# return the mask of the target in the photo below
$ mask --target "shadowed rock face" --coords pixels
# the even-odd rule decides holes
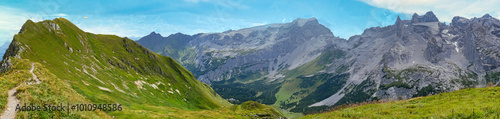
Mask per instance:
[[[417,15],[419,14],[414,13],[411,20],[411,23],[428,22],[439,22],[438,18],[436,17],[432,11],[427,12],[425,15],[421,16]]]
[[[262,88],[249,83],[237,86],[251,86],[245,89],[258,91],[264,87],[273,87],[268,90],[281,89],[276,92],[288,98],[275,100],[270,103],[280,104],[284,108],[296,108],[290,111],[301,112],[315,106],[330,105],[339,105],[377,99],[405,99],[472,87],[483,87],[489,82],[498,84],[499,79],[491,75],[500,72],[500,21],[487,14],[480,18],[469,19],[455,16],[449,26],[440,22],[431,11],[421,16],[414,14],[411,20],[402,20],[398,17],[394,25],[383,27],[374,27],[366,29],[363,34],[350,37],[349,40],[337,38],[325,27],[318,23],[316,19],[298,19],[286,24],[274,24],[218,33],[199,34],[183,39],[168,39],[176,34],[167,37],[160,43],[154,43],[157,47],[147,47],[151,49],[163,49],[154,51],[174,58],[196,75],[197,79],[206,82],[212,82],[225,81],[224,85],[230,85],[236,82],[255,82],[263,79],[267,82]],[[181,41],[188,42],[175,49],[172,43]],[[145,37],[139,41],[142,45],[153,41]],[[275,92],[268,95],[275,99]],[[290,82],[303,82],[299,84]],[[213,85],[217,90],[217,85]],[[314,69],[313,73],[309,72]]]

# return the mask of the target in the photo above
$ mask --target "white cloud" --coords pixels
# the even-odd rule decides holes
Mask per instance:
[[[0,44],[2,44],[6,42],[10,42],[15,34],[19,32],[20,29],[26,20],[31,19],[35,21],[36,20],[41,20],[41,16],[33,14],[22,10],[3,6],[0,6]]]
[[[23,10],[4,6],[0,6],[0,44],[6,43],[11,41],[14,35],[18,33],[24,23],[29,19],[35,22],[41,21],[46,18],[52,18],[69,16],[61,13],[57,14],[46,15],[37,14]]]
[[[58,14],[54,14],[53,16],[61,17],[65,17],[69,15],[60,13]]]
[[[251,8],[247,6],[242,3],[244,1],[240,0],[214,0],[213,2],[217,5],[229,8],[242,9],[246,9]]]
[[[189,27],[189,25],[181,24],[171,24],[166,21],[160,17],[156,16],[105,16],[107,17],[99,16],[90,16],[86,19],[76,19],[72,21],[74,23],[83,30],[87,32],[99,34],[107,34],[116,35],[122,37],[142,37],[148,34],[153,31],[157,32],[164,36],[179,32],[187,34],[192,34],[211,31],[199,26],[195,27]],[[147,20],[149,22],[143,22]]]
[[[140,34],[137,30],[144,30],[142,25],[132,25],[128,22],[122,22],[127,21],[126,19],[130,20],[130,18],[126,18],[118,20],[114,20],[110,19],[106,20],[94,20],[88,24],[78,23],[83,21],[81,17],[71,16],[67,14],[61,13],[52,13],[42,12],[36,13],[30,12],[20,9],[3,6],[0,5],[0,45],[8,42],[12,41],[13,36],[18,33],[24,23],[29,19],[35,22],[37,22],[48,19],[52,19],[60,17],[64,17],[68,19],[73,20],[72,22],[83,29],[85,31],[100,34],[112,34],[120,36],[143,36],[147,34]],[[88,21],[88,19],[83,18]],[[147,29],[148,31],[151,29]],[[70,19],[74,18],[76,19]]]
[[[266,25],[268,23],[252,23],[252,26],[259,26]]]
[[[429,11],[433,11],[440,21],[451,22],[451,19],[455,16],[460,16],[468,18],[480,17],[487,13],[494,17],[498,18],[500,15],[500,7],[497,6],[500,5],[500,0],[359,0],[375,7],[388,9],[396,12],[412,14],[415,13],[422,15]]]

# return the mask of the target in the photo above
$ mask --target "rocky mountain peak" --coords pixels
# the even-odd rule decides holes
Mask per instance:
[[[139,41],[145,38],[146,36],[147,38],[148,39],[149,39],[157,41],[161,41],[162,38],[163,40],[163,36],[160,34],[153,31],[154,32],[152,32],[148,35],[144,36],[143,38],[139,39]]]
[[[420,16],[416,13],[413,14],[412,18],[411,23],[428,22],[439,22],[438,18],[436,17],[432,11],[430,11],[425,14],[426,15]]]
[[[314,17],[307,19],[299,18],[295,19],[292,23],[295,23],[301,27],[305,24],[308,23],[319,24],[318,20]]]
[[[395,23],[395,25],[399,25],[398,26],[402,23],[401,20],[400,16],[398,14],[397,19]]]
[[[451,24],[451,26],[460,27],[464,27],[468,25],[470,21],[469,19],[463,17],[457,16],[453,18]]]
[[[494,18],[488,14],[486,14],[481,17],[483,18]]]
[[[144,42],[143,46],[148,47],[154,46],[156,45],[160,45],[164,43],[165,42],[164,37],[160,34],[153,31],[153,32],[150,33],[150,34],[143,37],[138,40],[137,42],[142,43]]]
[[[163,37],[161,34],[157,33],[154,31],[152,32],[148,35],[146,36],[155,37]]]

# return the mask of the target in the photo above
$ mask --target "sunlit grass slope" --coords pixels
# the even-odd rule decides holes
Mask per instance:
[[[27,71],[33,62],[37,65],[36,71],[43,83],[20,87],[18,96],[22,102],[35,103],[52,103],[56,104],[78,102],[106,104],[122,104],[125,111],[132,113],[144,111],[150,111],[148,106],[165,107],[188,111],[211,110],[231,105],[217,94],[207,85],[196,80],[191,73],[170,58],[153,53],[132,40],[112,35],[101,35],[84,32],[64,18],[59,18],[35,23],[29,20],[24,24],[20,32],[14,36],[12,43],[7,51],[5,60],[10,60],[11,68],[1,75],[0,87],[2,90],[0,94],[0,102],[1,112],[5,109],[8,90],[31,78],[31,74]],[[112,116],[118,116],[116,112],[106,112]],[[69,115],[58,115],[63,118]],[[82,117],[92,117],[90,114]],[[96,115],[101,113],[96,111]]]
[[[500,87],[490,87],[486,88],[474,88],[464,89],[452,92],[446,92],[435,95],[417,98],[403,101],[399,101],[364,105],[360,106],[353,106],[330,112],[305,116],[306,119],[313,118],[387,118],[499,118],[500,114]]]
[[[10,61],[14,63],[10,70],[1,75],[0,76],[0,112],[3,112],[5,108],[5,104],[7,103],[7,91],[21,84],[23,84],[17,88],[17,96],[21,101],[21,105],[28,104],[32,103],[36,105],[41,105],[48,104],[53,105],[62,103],[81,104],[92,104],[89,100],[77,93],[63,81],[57,78],[51,73],[43,66],[38,63],[35,63],[33,72],[38,78],[41,82],[40,84],[32,85],[27,85],[23,82],[31,82],[27,79],[32,79],[32,75],[29,71],[32,63],[27,59],[20,60],[18,59],[13,59]],[[20,111],[16,114],[18,118],[57,118],[61,117],[74,118],[111,118],[109,115],[102,111],[96,110],[94,111],[85,111],[73,112],[73,111],[69,113],[60,111]]]

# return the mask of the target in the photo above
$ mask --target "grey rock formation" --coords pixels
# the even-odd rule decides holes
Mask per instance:
[[[14,58],[21,59],[20,54],[24,51],[26,46],[20,46],[14,42],[12,42],[7,49],[4,54],[1,61],[0,62],[0,73],[3,73],[7,71],[11,66],[12,65],[11,62],[12,59],[10,58]],[[15,41],[15,40],[16,39],[12,40]]]
[[[251,100],[269,101],[265,104],[279,104],[282,108],[297,112],[303,112],[317,106],[328,106],[382,99],[398,100],[434,94],[472,87],[484,87],[489,83],[498,84],[500,75],[500,21],[487,14],[480,18],[469,19],[461,17],[455,17],[449,25],[439,22],[438,18],[431,11],[421,16],[414,14],[411,20],[402,20],[398,17],[394,25],[368,28],[360,35],[352,36],[347,40],[336,37],[325,27],[318,23],[315,18],[307,19],[297,19],[290,23],[280,24],[273,24],[237,30],[232,30],[221,33],[207,33],[192,35],[176,34],[160,38],[157,34],[153,33],[137,41],[153,51],[174,58],[190,71],[194,73],[198,80],[213,84],[214,89],[225,98],[233,98],[239,100],[245,100],[240,97],[247,97]],[[245,95],[238,97],[231,94],[224,94],[236,90],[241,92],[237,92]],[[275,98],[277,93],[284,97]]]
[[[419,14],[414,13],[411,20],[411,23],[428,22],[439,22],[438,18],[436,17],[432,11],[427,12],[425,15],[421,16],[417,15]]]
[[[247,72],[258,72],[266,76],[268,80],[273,80],[284,76],[278,72],[284,70],[290,70],[302,65],[318,57],[326,47],[334,42],[346,42],[338,38],[334,37],[329,29],[318,23],[317,19],[313,18],[309,19],[297,19],[290,23],[282,24],[273,24],[249,28],[233,31],[233,30],[220,33],[207,33],[190,36],[182,34],[174,34],[163,39],[154,32],[147,36],[141,38],[138,42],[156,52],[161,51],[160,53],[171,57],[175,59],[195,74],[198,80],[208,83],[212,81],[218,81],[231,78]],[[185,35],[185,38],[173,39],[181,35]],[[177,44],[171,44],[182,42],[187,43]],[[181,47],[175,49],[176,45]],[[185,53],[175,53],[181,51]]]
[[[449,26],[443,23],[438,22],[436,16],[429,12],[422,16],[414,15],[411,21],[398,19],[394,25],[381,28],[377,27],[367,29],[362,35],[354,36],[348,40],[349,44],[355,44],[347,56],[352,58],[347,61],[355,61],[351,67],[350,72],[351,76],[346,85],[340,91],[326,99],[310,106],[334,105],[347,96],[354,88],[359,87],[361,83],[369,80],[374,82],[372,86],[362,86],[363,92],[375,99],[408,99],[414,97],[456,90],[463,88],[474,87],[484,87],[488,81],[498,85],[499,79],[486,79],[486,73],[496,73],[500,71],[500,37],[497,35],[500,21],[488,15],[478,18],[467,19],[460,17],[455,17]],[[357,101],[365,101],[369,99]]]

